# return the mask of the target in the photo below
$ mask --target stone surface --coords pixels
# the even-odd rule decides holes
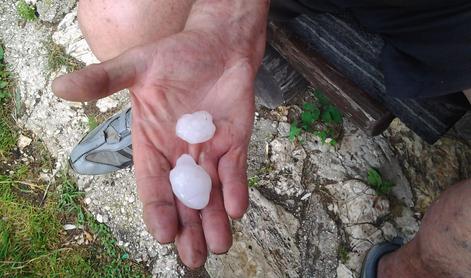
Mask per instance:
[[[221,256],[211,256],[206,264],[207,270],[211,277],[300,277],[301,265],[301,256],[299,248],[296,244],[296,234],[300,226],[299,222],[296,218],[281,207],[274,204],[263,196],[255,189],[250,189],[250,208],[246,215],[239,221],[233,221],[234,240],[234,244],[228,254]]]
[[[433,145],[429,145],[407,128],[404,124],[395,119],[387,131],[386,135],[396,155],[401,163],[402,168],[411,185],[417,200],[415,208],[423,214],[426,209],[438,196],[445,189],[457,182],[471,177],[471,141],[464,141],[445,136]]]

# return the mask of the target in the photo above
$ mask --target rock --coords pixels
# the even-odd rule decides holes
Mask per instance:
[[[270,144],[270,151],[271,155],[270,160],[271,169],[267,174],[266,179],[259,182],[263,189],[271,192],[279,196],[286,196],[289,198],[299,198],[305,193],[303,184],[302,183],[303,167],[306,154],[303,148],[295,145],[286,138],[275,138]]]
[[[408,208],[403,208],[400,216],[394,218],[394,223],[395,221],[396,225],[401,233],[401,235],[406,241],[410,241],[415,235],[418,232],[419,228],[419,222],[415,219],[414,214],[412,210]]]
[[[424,213],[433,200],[437,198],[442,191],[459,181],[471,178],[471,149],[468,143],[453,139],[445,136],[433,145],[428,144],[411,131],[399,120],[394,120],[387,131],[386,135],[394,151],[401,162],[401,165],[407,179],[412,185],[412,189],[417,199],[415,209]]]
[[[65,16],[59,24],[56,31],[52,36],[54,42],[64,47],[66,54],[70,55],[76,59],[88,65],[96,63],[99,63],[98,59],[92,53],[80,30],[77,18],[77,10],[75,9]]]
[[[261,118],[254,121],[254,127],[249,146],[248,157],[248,176],[251,177],[257,176],[265,174],[262,168],[267,165],[269,161],[269,144],[273,139],[277,132],[276,127],[276,122],[275,122]]]
[[[347,268],[344,264],[340,263],[337,268],[336,272],[337,276],[337,278],[355,278],[355,277],[350,269]]]
[[[299,243],[301,251],[301,260],[302,264],[301,269],[302,277],[322,277],[324,278],[335,277],[335,273],[338,263],[339,238],[337,225],[327,213],[324,207],[320,196],[315,193],[312,193],[301,223],[301,228],[298,232],[299,238]]]
[[[59,22],[65,14],[69,12],[76,4],[76,0],[36,0],[36,8],[39,15],[40,20],[55,23]]]
[[[296,244],[296,234],[300,225],[298,220],[292,215],[279,206],[273,204],[265,198],[255,189],[250,189],[250,208],[246,215],[239,221],[234,221],[233,225],[234,237],[234,241],[233,246],[227,254],[222,256],[210,256],[206,264],[206,269],[211,277],[300,277],[301,257],[300,251]]]
[[[32,139],[23,135],[20,135],[17,142],[17,145],[20,150],[22,150],[26,147],[30,145],[32,143]]]
[[[362,182],[357,180],[352,180],[341,183],[325,185],[325,187],[332,196],[334,205],[333,210],[339,217],[342,222],[343,223],[348,225],[362,223],[374,223],[380,217],[384,216],[389,213],[389,201],[376,195],[375,191]]]
[[[67,231],[76,229],[77,227],[75,225],[71,224],[65,224],[63,227],[63,229]]]

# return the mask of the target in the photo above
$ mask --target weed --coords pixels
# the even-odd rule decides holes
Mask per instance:
[[[302,110],[299,123],[296,121],[291,124],[289,138],[292,141],[299,140],[302,131],[308,132],[312,133],[320,138],[322,142],[335,146],[338,142],[334,139],[335,135],[334,128],[342,123],[342,116],[339,110],[328,101],[327,97],[319,91],[315,91],[314,95],[316,99],[313,103],[304,103]]]
[[[300,136],[302,129],[298,127],[298,123],[297,122],[293,122],[292,124],[291,122],[289,137],[290,141],[294,141]]]
[[[45,43],[45,46],[48,50],[48,67],[51,72],[55,72],[59,70],[64,66],[67,72],[72,72],[80,69],[84,67],[84,64],[71,56],[65,53],[63,47],[55,43],[51,40]]]
[[[88,116],[88,123],[89,131],[93,130],[94,129],[98,126],[98,124],[97,120],[95,116],[91,115],[92,116]]]
[[[344,264],[346,264],[349,259],[349,252],[348,247],[344,244],[343,243],[338,246],[338,254],[340,261]]]
[[[18,14],[23,20],[28,21],[33,21],[37,19],[38,18],[36,8],[34,5],[26,3],[26,1],[24,0],[20,0],[17,5],[17,12]]]
[[[0,157],[4,157],[6,153],[10,151],[16,144],[17,133],[14,130],[14,122],[12,116],[11,116],[13,108],[10,101],[11,99],[11,93],[13,90],[13,83],[11,78],[11,74],[7,71],[6,65],[4,61],[4,49],[0,42]]]
[[[389,193],[394,185],[392,182],[383,179],[382,176],[378,170],[374,168],[370,168],[368,171],[368,182],[369,186],[373,188],[379,195],[385,195]]]
[[[248,179],[248,185],[250,188],[254,188],[258,187],[258,184],[259,180],[258,176],[253,176]]]

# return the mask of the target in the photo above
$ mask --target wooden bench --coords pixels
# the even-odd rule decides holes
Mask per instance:
[[[274,74],[276,81],[280,84],[285,84],[283,91],[286,100],[290,95],[290,89],[309,84],[322,90],[339,109],[356,124],[373,136],[381,133],[388,127],[393,118],[397,117],[424,140],[432,144],[444,135],[466,112],[470,108],[465,96],[461,93],[438,98],[415,100],[394,98],[385,94],[384,78],[381,69],[379,57],[383,43],[380,37],[368,33],[363,30],[347,17],[340,18],[327,14],[321,14],[314,16],[300,16],[290,21],[281,23],[269,22],[269,45],[266,57],[280,55],[273,64],[273,58],[264,60],[263,68],[267,72]]]

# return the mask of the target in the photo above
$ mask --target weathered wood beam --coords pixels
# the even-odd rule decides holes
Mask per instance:
[[[278,51],[313,87],[322,90],[332,103],[338,107],[344,114],[344,116],[350,119],[361,128],[365,130],[368,134],[374,136],[383,132],[389,125],[394,118],[393,114],[388,111],[384,106],[375,100],[344,76],[332,67],[319,55],[300,40],[285,30],[282,25],[270,21],[269,26],[269,39],[270,45]]]

